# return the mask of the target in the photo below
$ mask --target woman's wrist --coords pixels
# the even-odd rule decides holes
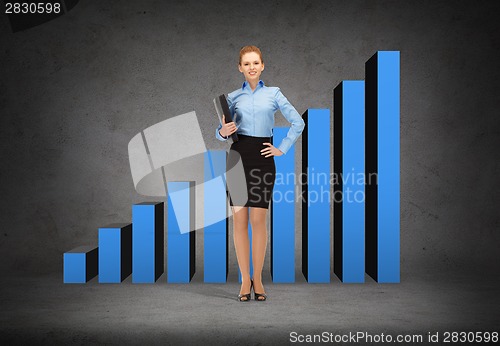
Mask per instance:
[[[227,139],[228,137],[227,136],[223,136],[220,131],[219,129],[219,135],[223,138]]]

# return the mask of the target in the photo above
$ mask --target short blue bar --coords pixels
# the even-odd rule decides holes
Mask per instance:
[[[133,226],[132,239],[133,244],[132,283],[155,283],[164,271],[164,202],[144,202],[142,203],[134,204],[132,208],[132,222]]]
[[[276,177],[271,205],[271,233],[270,237],[271,241],[271,273],[273,282],[280,283],[291,283],[295,282],[295,181],[295,146],[292,146],[286,154],[281,156],[275,157],[276,171]],[[273,131],[273,143],[279,143],[286,137],[289,127],[276,127]]]
[[[364,105],[365,97],[364,93],[365,89],[364,81],[344,81],[334,90],[334,167],[336,180],[334,191],[334,271],[343,283],[364,283],[365,267],[365,191],[364,187],[365,163],[365,136],[364,129],[365,113]]]
[[[227,281],[228,269],[228,215],[226,186],[224,177],[226,170],[226,161],[227,153],[223,150],[211,150],[204,153],[204,219],[205,223],[204,230],[204,282],[211,283],[224,283]]]
[[[99,283],[120,283],[131,274],[132,264],[132,224],[113,224],[99,228],[98,236],[99,240]]]
[[[98,246],[80,246],[63,254],[63,283],[86,283],[97,275],[98,271]]]
[[[168,198],[167,244],[167,281],[170,283],[189,283],[193,276],[195,271],[195,224],[194,219],[195,213],[194,204],[195,200],[194,191],[194,182],[190,181],[177,181],[175,182],[167,182]],[[175,212],[173,204],[172,194],[175,194]],[[187,230],[182,234],[181,230]]]
[[[330,283],[330,254],[331,238],[330,234],[331,224],[330,210],[331,206],[330,180],[331,174],[330,164],[331,160],[330,139],[330,109],[308,109],[303,116],[306,126],[303,133],[302,161],[302,173],[307,175],[307,181],[301,178],[302,188],[302,233],[302,270],[308,283]]]

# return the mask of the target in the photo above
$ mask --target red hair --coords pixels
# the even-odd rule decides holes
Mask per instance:
[[[262,63],[263,63],[263,60],[261,51],[258,47],[251,45],[247,46],[245,46],[240,50],[239,57],[239,65],[241,65],[241,63],[243,55],[247,53],[254,52],[258,54],[260,58]]]

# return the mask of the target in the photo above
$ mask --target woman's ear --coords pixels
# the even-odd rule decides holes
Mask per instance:
[[[243,73],[243,71],[241,67],[241,64],[238,64],[238,68],[241,73]]]

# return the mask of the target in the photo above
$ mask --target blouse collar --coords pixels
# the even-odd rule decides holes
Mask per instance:
[[[245,89],[245,88],[248,84],[249,83],[245,80],[242,85],[242,90]],[[259,84],[262,88],[264,86],[264,82],[261,80],[259,80],[258,85],[259,87]]]

